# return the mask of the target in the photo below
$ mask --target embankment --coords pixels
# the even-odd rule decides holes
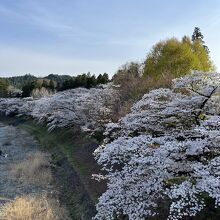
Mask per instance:
[[[14,117],[0,117],[0,122],[12,125],[29,133],[35,138],[43,150],[50,153],[52,160],[53,168],[54,184],[60,193],[60,201],[65,204],[69,211],[72,219],[79,220],[90,220],[95,213],[95,204],[98,198],[105,189],[105,184],[97,182],[91,179],[91,174],[99,172],[99,167],[97,166],[92,154],[93,150],[99,145],[98,141],[81,132],[76,128],[57,130],[52,132],[48,132],[46,127],[38,124],[31,119]]]

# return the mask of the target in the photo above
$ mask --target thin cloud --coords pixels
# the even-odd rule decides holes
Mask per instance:
[[[4,76],[23,75],[29,73],[36,75],[46,75],[50,73],[61,74],[67,74],[76,75],[84,72],[85,73],[89,72],[94,73],[102,73],[106,72],[106,69],[110,71],[111,76],[117,69],[121,62],[117,63],[107,60],[92,60],[80,59],[73,57],[62,57],[51,55],[42,54],[29,51],[25,51],[20,49],[8,48],[0,47],[0,76]]]
[[[151,47],[160,40],[175,36],[180,38],[184,35],[191,35],[194,27],[199,25],[205,37],[205,41],[211,52],[211,56],[214,60],[215,66],[220,66],[218,39],[219,33],[219,15],[220,5],[217,1],[210,3],[198,1],[191,4],[185,2],[174,2],[166,3],[162,1],[148,1],[140,0],[139,5],[132,0],[116,1],[118,0],[108,1],[73,1],[69,0],[61,5],[61,1],[47,0],[49,1],[38,0],[40,1],[26,0],[12,1],[2,0],[0,3],[0,21],[2,29],[0,37],[0,47],[4,44],[3,51],[0,51],[0,70],[1,74],[18,74],[30,72],[35,73],[48,74],[52,72],[61,73],[102,72],[106,71],[112,73],[116,71],[119,66],[127,61],[144,59]]]

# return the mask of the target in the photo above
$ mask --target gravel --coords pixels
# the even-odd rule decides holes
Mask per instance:
[[[11,200],[17,197],[22,196],[29,194],[38,194],[44,192],[51,192],[51,185],[45,186],[40,186],[36,184],[32,184],[28,183],[21,179],[17,179],[11,175],[10,169],[11,165],[17,164],[27,159],[31,155],[36,153],[40,151],[39,146],[36,140],[29,134],[25,131],[17,127],[5,125],[0,123],[0,218],[1,216],[1,210],[3,205]]]

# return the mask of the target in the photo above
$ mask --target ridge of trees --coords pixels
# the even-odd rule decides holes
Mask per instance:
[[[79,75],[75,77],[62,76],[60,77],[57,75],[49,75],[49,76],[42,79],[38,79],[28,83],[23,86],[22,89],[23,93],[22,94],[23,97],[34,96],[38,97],[39,95],[44,93],[46,94],[50,94],[55,92],[55,90],[60,91],[81,87],[89,89],[95,87],[100,84],[105,84],[109,82],[109,78],[107,73],[97,75],[99,76],[97,77],[89,73],[85,74]],[[61,77],[63,80],[65,77],[65,80],[60,81]]]
[[[63,75],[51,74],[45,77],[40,78],[29,74],[22,76],[0,78],[0,96],[3,97],[9,96],[9,90],[12,88],[17,91],[22,91],[22,97],[27,97],[32,95],[37,96],[44,93],[49,94],[53,93],[56,91],[61,91],[81,87],[87,88],[91,88],[95,87],[100,84],[105,84],[109,82],[109,77],[107,73],[101,74],[100,73],[97,77],[89,73],[83,74],[74,77],[67,75]],[[19,92],[16,96],[20,96]]]
[[[70,78],[72,79],[65,80],[63,84],[59,90],[73,89],[76,88],[81,87],[88,88],[88,89],[96,86],[100,84],[105,84],[109,82],[109,77],[107,73],[101,74],[99,74],[97,78],[95,75],[92,75],[89,73],[85,74],[82,74],[75,77]]]
[[[9,81],[10,85],[18,89],[22,89],[23,86],[29,83],[31,83],[36,80],[40,79],[45,80],[52,80],[57,83],[56,84],[60,85],[66,80],[71,79],[71,76],[67,75],[49,74],[48,76],[44,77],[37,77],[33,75],[29,74],[27,74],[23,76],[16,76],[5,78]]]

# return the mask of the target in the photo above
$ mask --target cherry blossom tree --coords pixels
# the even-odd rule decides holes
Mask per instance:
[[[87,89],[83,88],[79,88],[56,93],[56,94],[38,99],[29,98],[23,99],[19,98],[7,99],[0,99],[0,113],[7,115],[18,115],[29,116],[41,123],[45,123],[50,131],[56,128],[62,128],[67,127],[78,126],[85,130],[90,130],[90,131],[102,128],[104,124],[109,122],[112,113],[112,106],[117,98],[117,94],[110,84],[107,85],[103,85],[98,88]]]
[[[103,174],[93,175],[98,180],[106,179],[108,183],[106,192],[100,197],[97,206],[97,214],[93,219],[105,219],[110,220],[122,216],[127,216],[128,219],[143,220],[150,216],[154,216],[158,214],[158,208],[160,201],[166,201],[169,206],[168,220],[177,220],[189,216],[194,216],[206,206],[206,197],[212,198],[215,202],[215,207],[220,206],[220,103],[220,74],[216,73],[211,73],[193,72],[192,74],[173,81],[172,89],[160,89],[154,90],[144,96],[140,101],[133,105],[131,112],[117,123],[108,123],[105,134],[106,138],[104,144],[99,147],[94,153],[97,163],[102,166]]]

